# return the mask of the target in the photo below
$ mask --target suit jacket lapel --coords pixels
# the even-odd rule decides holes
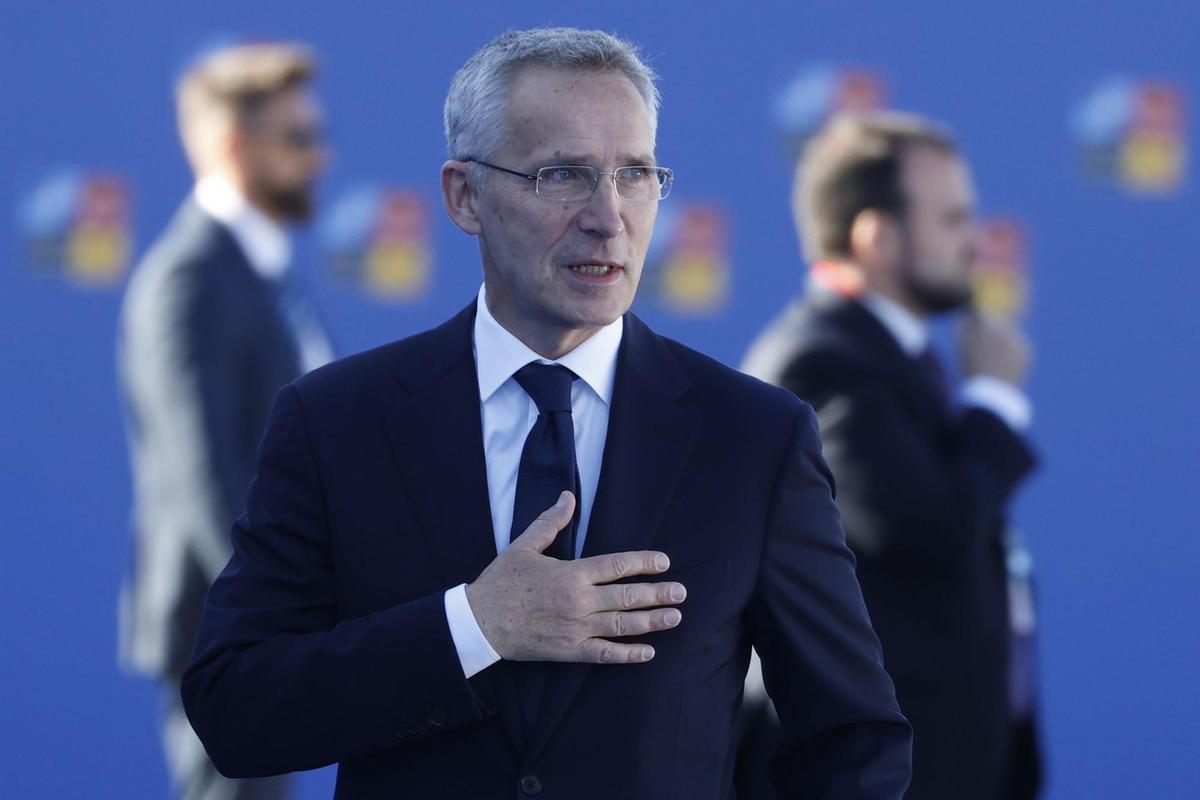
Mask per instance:
[[[272,354],[271,363],[276,372],[266,377],[268,385],[275,387],[291,380],[301,374],[301,359],[297,344],[283,316],[278,300],[278,290],[271,281],[258,273],[236,238],[225,224],[212,217],[199,206],[192,197],[184,202],[177,214],[173,229],[183,241],[196,243],[201,247],[213,249],[212,267],[221,271],[223,280],[230,281],[238,294],[251,297],[259,312],[253,315],[257,331],[256,336],[261,346],[270,347]]]
[[[858,302],[833,295],[823,297],[816,301],[845,330],[871,354],[876,364],[894,375],[897,387],[909,400],[917,413],[926,416],[938,427],[947,423],[946,399],[940,396],[938,388],[933,385],[918,362],[907,354],[886,327],[866,308]]]
[[[652,543],[694,443],[700,418],[690,409],[677,402],[692,383],[667,346],[636,317],[628,313],[621,345],[598,488],[582,556],[647,549]],[[528,758],[536,758],[546,746],[592,667],[587,664],[559,664],[550,666],[547,685],[538,710],[537,723],[528,738]]]
[[[475,311],[474,302],[448,322],[424,335],[428,338],[399,369],[396,395],[384,412],[384,423],[402,486],[413,506],[418,526],[445,587],[474,581],[496,555],[486,475],[477,373],[472,348],[472,333]],[[482,688],[493,688],[503,722],[515,745],[521,743],[519,703],[509,671],[490,669],[481,674]]]
[[[496,554],[488,499],[477,379],[471,345],[472,306],[439,328],[426,334],[430,339],[399,369],[397,394],[384,410],[384,421],[396,465],[413,506],[420,529],[439,572],[447,585],[473,581]]]

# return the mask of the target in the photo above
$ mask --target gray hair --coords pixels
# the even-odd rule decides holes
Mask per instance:
[[[453,159],[488,158],[501,146],[508,133],[506,106],[511,81],[520,68],[530,66],[589,72],[619,71],[631,81],[646,105],[652,142],[656,135],[660,94],[655,84],[656,74],[640,57],[634,45],[602,31],[570,28],[539,28],[504,33],[481,48],[460,68],[453,79],[444,104],[444,127],[449,157]]]

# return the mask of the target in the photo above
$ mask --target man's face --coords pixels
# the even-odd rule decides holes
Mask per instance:
[[[321,111],[312,95],[304,89],[296,88],[270,98],[245,122],[239,138],[239,165],[243,171],[247,196],[274,218],[287,221],[306,221],[313,213],[313,193],[316,180],[324,169],[327,157],[323,139]]]
[[[489,169],[478,191],[479,238],[489,307],[496,318],[510,330],[570,338],[572,332],[586,334],[614,321],[630,307],[636,291],[657,212],[658,198],[637,203],[617,196],[611,177],[602,176],[590,199],[554,203],[536,195],[534,182]],[[620,73],[596,73],[529,68],[520,71],[511,83],[508,107],[509,135],[501,148],[487,159],[494,164],[533,175],[545,165],[589,165],[608,172],[621,166],[654,164],[654,146],[646,107],[632,83]]]
[[[971,297],[971,272],[975,258],[977,229],[974,219],[975,198],[969,169],[961,157],[929,147],[917,147],[904,154],[902,165],[902,180],[908,201],[904,220],[906,251],[897,269],[901,287],[912,304],[930,314],[942,313],[964,306]]]

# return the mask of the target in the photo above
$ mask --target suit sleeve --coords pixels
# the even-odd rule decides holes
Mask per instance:
[[[359,618],[337,620],[331,546],[320,479],[296,389],[289,385],[280,391],[260,456],[258,473],[252,483],[245,513],[233,527],[233,557],[209,592],[193,662],[182,681],[183,706],[218,770],[231,777],[255,777],[309,769],[407,744],[482,718],[481,702],[464,677],[447,623],[442,592]]]
[[[796,415],[787,453],[774,488],[759,577],[747,614],[749,633],[762,661],[764,681],[780,718],[783,738],[771,768],[779,797],[819,800],[852,797],[862,800],[899,800],[908,785],[911,767],[911,729],[896,704],[893,685],[883,667],[880,647],[869,620],[855,574],[855,560],[847,546],[833,497],[832,478],[822,459],[813,413],[805,406]]]
[[[936,438],[916,426],[887,382],[867,370],[823,369],[813,365],[801,365],[784,376],[783,385],[815,406],[821,422],[824,455],[839,480],[839,505],[854,545],[863,556],[901,558],[957,570],[973,551],[990,546],[996,523],[1021,479],[1033,468],[1036,459],[1023,438],[992,412],[979,408],[968,408],[944,437]]]
[[[146,295],[138,305],[129,332],[129,355],[134,361],[130,390],[138,399],[146,441],[160,450],[155,462],[164,473],[152,478],[172,507],[173,532],[158,530],[157,537],[183,541],[210,583],[229,559],[228,529],[242,503],[253,460],[255,434],[243,433],[240,415],[245,413],[244,378],[239,369],[239,315],[227,313],[231,298],[224,297],[203,263],[192,268],[174,270],[162,281],[157,292]]]

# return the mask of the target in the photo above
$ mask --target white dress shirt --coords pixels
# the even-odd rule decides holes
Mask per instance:
[[[622,317],[604,327],[557,361],[542,358],[498,323],[486,304],[486,285],[479,291],[473,337],[474,351],[480,395],[484,451],[491,516],[497,555],[506,549],[513,534],[511,530],[519,465],[525,439],[538,418],[537,406],[513,377],[518,370],[532,362],[564,365],[579,377],[572,386],[571,403],[580,490],[576,558],[582,553],[598,484],[607,430],[618,351],[623,331]],[[465,583],[445,592],[445,606],[449,627],[465,676],[469,678],[500,659],[479,628],[466,599]]]
[[[193,192],[195,201],[202,210],[222,224],[232,235],[256,274],[269,283],[276,284],[286,279],[292,256],[291,242],[283,228],[251,203],[229,182],[219,177],[211,176],[199,180]],[[295,318],[285,309],[281,309],[296,342],[302,371],[307,372],[333,360],[333,350],[328,338],[312,314],[302,314]]]
[[[202,210],[220,222],[230,231],[255,271],[265,280],[277,280],[283,277],[291,260],[291,244],[283,228],[249,202],[232,184],[220,177],[205,177],[198,182],[194,191],[195,201]]]
[[[1019,388],[992,376],[976,376],[965,379],[960,390],[960,398],[963,404],[982,408],[996,414],[1014,430],[1020,432],[1027,431],[1032,421],[1032,406],[1030,400]],[[921,319],[899,304],[877,293],[867,292],[861,299],[862,304],[884,325],[907,355],[915,359],[928,347],[929,337],[928,328]]]

